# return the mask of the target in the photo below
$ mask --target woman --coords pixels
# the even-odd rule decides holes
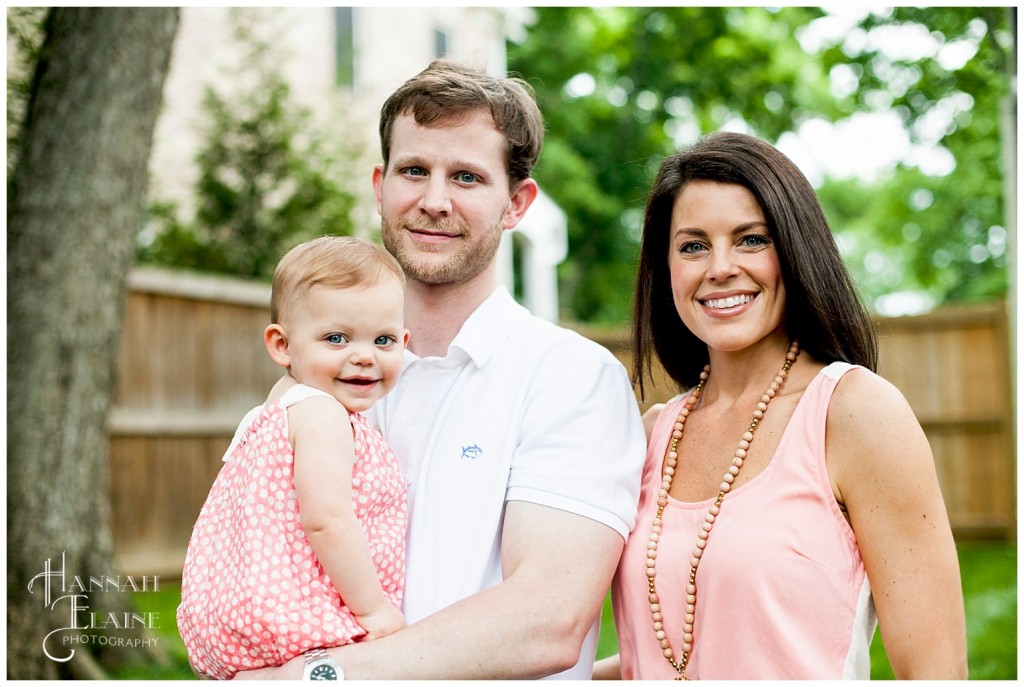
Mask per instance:
[[[634,317],[634,378],[642,387],[654,354],[685,393],[649,412],[650,439],[637,523],[624,551],[611,591],[621,654],[598,664],[595,676],[634,679],[866,679],[870,674],[868,650],[877,621],[896,678],[966,678],[965,620],[956,552],[927,439],[901,392],[876,374],[876,338],[868,315],[859,301],[812,188],[793,164],[773,147],[750,136],[720,132],[665,160],[647,204]]]

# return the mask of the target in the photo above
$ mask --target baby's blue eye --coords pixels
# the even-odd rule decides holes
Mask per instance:
[[[342,334],[331,334],[326,337],[326,342],[336,345],[344,343],[347,341],[346,337]]]
[[[385,346],[390,344],[394,342],[395,340],[392,336],[382,335],[377,338],[374,343],[379,346]]]

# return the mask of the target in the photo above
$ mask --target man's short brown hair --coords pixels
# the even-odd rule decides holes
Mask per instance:
[[[457,121],[475,111],[486,110],[490,112],[496,127],[506,138],[506,170],[511,186],[529,177],[539,157],[544,135],[543,119],[530,85],[519,77],[497,78],[448,60],[436,60],[417,75],[407,81],[387,99],[382,108],[379,127],[384,167],[386,173],[390,155],[391,135],[395,119],[410,113],[421,127]]]

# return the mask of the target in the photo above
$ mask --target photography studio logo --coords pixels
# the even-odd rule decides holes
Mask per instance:
[[[128,647],[154,646],[159,639],[117,636],[119,631],[159,628],[159,613],[114,612],[96,612],[89,609],[89,594],[100,592],[135,593],[159,591],[159,576],[91,576],[84,578],[66,573],[64,551],[57,566],[51,558],[45,561],[42,571],[30,580],[27,588],[32,595],[40,595],[45,609],[59,618],[61,626],[47,634],[42,641],[42,649],[48,659],[63,663],[74,657],[75,645],[95,644]]]

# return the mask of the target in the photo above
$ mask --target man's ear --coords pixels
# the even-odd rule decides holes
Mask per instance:
[[[382,187],[385,171],[383,164],[379,164],[374,167],[372,174],[372,186],[374,191],[376,202],[378,215],[382,215]]]
[[[287,335],[285,330],[280,324],[272,324],[266,327],[264,334],[264,341],[269,355],[274,362],[279,365],[286,368],[290,367],[290,356]]]
[[[519,182],[510,196],[510,202],[503,216],[503,228],[507,230],[512,229],[518,224],[539,194],[537,182],[530,177]]]

